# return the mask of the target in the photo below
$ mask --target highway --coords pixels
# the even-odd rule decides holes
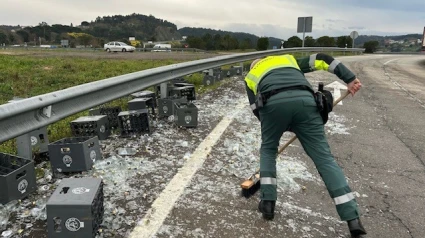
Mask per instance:
[[[257,209],[259,199],[258,194],[248,199],[240,196],[240,183],[258,167],[258,153],[261,140],[259,123],[250,110],[244,89],[242,77],[234,77],[218,89],[200,96],[195,103],[199,109],[199,126],[194,129],[175,128],[167,119],[158,121],[153,135],[124,139],[116,136],[102,142],[103,160],[97,161],[93,170],[82,175],[101,177],[105,182],[105,222],[99,237],[281,237],[289,238],[309,237],[350,237],[346,223],[339,220],[333,203],[311,160],[304,152],[299,142],[295,142],[278,157],[278,197],[274,221],[264,221]],[[370,55],[339,57],[341,61],[353,71],[363,83],[363,88],[353,97],[349,96],[334,109],[326,126],[326,132],[334,156],[343,170],[360,206],[363,224],[368,232],[367,237],[379,237],[418,238],[425,237],[424,221],[425,215],[425,119],[425,55]],[[322,81],[327,85],[337,81],[344,83],[333,75],[323,71],[305,74],[313,86]],[[15,237],[46,237],[45,221],[36,220],[33,227]],[[138,151],[137,155],[124,156],[117,154],[117,148],[132,147]],[[23,218],[25,207],[12,222],[20,226],[30,223]],[[49,196],[50,191],[40,191],[33,199],[41,202]],[[280,144],[293,137],[292,133],[285,133]]]

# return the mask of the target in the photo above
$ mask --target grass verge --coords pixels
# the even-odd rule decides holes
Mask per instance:
[[[179,63],[188,60],[142,60],[110,59],[92,60],[94,59],[59,56],[45,57],[34,57],[26,55],[0,55],[0,104],[4,104],[16,97],[21,98],[26,98],[68,88],[74,86],[112,77],[167,65]],[[48,126],[48,136],[50,143],[71,135],[71,131],[69,123],[81,116],[88,115],[88,110],[73,115]],[[203,85],[203,73],[195,73],[184,77],[187,81],[194,84],[198,95],[218,88],[221,82],[208,86]],[[17,154],[16,138],[0,144],[0,152],[12,154]],[[107,103],[105,106],[120,106],[123,110],[127,110],[127,103],[130,99],[130,95]],[[153,87],[146,89],[148,90],[155,91]]]

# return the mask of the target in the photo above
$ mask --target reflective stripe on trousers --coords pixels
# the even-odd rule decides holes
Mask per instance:
[[[260,183],[263,185],[277,185],[277,181],[276,178],[268,177],[264,177],[260,178]]]
[[[333,198],[334,201],[336,206],[337,205],[338,205],[346,203],[356,198],[354,196],[352,192],[348,193],[344,195],[337,197]]]

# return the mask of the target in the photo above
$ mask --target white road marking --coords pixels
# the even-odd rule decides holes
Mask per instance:
[[[397,59],[394,59],[390,60],[384,63],[384,65],[386,65],[396,60],[399,60]]]
[[[339,90],[347,90],[347,86],[337,81],[334,81],[334,82],[327,85],[325,87],[333,88],[334,90],[333,96],[335,100],[341,97],[341,91]],[[342,101],[341,100],[338,104],[338,105],[342,105]]]
[[[156,233],[161,226],[177,200],[181,195],[186,187],[189,183],[196,172],[203,164],[213,147],[233,120],[236,115],[240,113],[243,108],[248,105],[245,99],[239,102],[234,110],[228,110],[235,113],[224,117],[220,122],[198,147],[193,153],[186,163],[173,178],[168,184],[164,190],[154,202],[143,219],[139,222],[130,235],[130,238],[146,238],[151,237],[156,234]]]

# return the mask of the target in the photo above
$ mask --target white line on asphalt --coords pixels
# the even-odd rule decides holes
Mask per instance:
[[[384,65],[386,65],[393,61],[397,60],[399,59],[394,59],[390,60],[384,63]]]
[[[168,184],[164,190],[154,202],[143,219],[139,222],[130,235],[130,238],[146,238],[151,237],[156,234],[156,233],[161,226],[177,200],[181,195],[186,187],[189,183],[196,172],[203,164],[215,144],[233,120],[236,115],[240,113],[243,108],[247,105],[246,100],[241,100],[237,105],[235,109],[230,111],[235,112],[232,114],[224,117],[220,122],[196,149],[186,163],[173,178]]]

